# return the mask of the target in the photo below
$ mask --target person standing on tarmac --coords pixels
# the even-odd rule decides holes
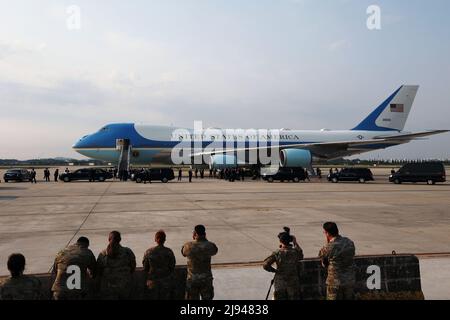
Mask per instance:
[[[332,222],[326,222],[323,226],[325,237],[327,242],[325,246],[320,250],[319,255],[323,267],[327,268],[328,273],[326,281],[327,289],[327,300],[354,300],[354,293],[353,288],[355,283],[354,266],[353,261],[355,254],[355,247],[353,241],[345,237],[340,236],[336,223]]]
[[[206,228],[202,225],[198,225],[194,227],[193,237],[193,241],[185,243],[181,251],[182,255],[188,259],[187,264],[186,298],[186,300],[212,300],[214,297],[213,276],[211,270],[211,257],[217,254],[218,250],[217,246],[212,242],[208,241],[206,237]]]
[[[36,170],[35,172],[34,168],[32,168],[31,173],[30,181],[31,183],[35,183],[35,184],[37,183],[36,178]]]
[[[50,182],[50,171],[47,167],[44,171],[44,177],[46,182]]]
[[[178,181],[182,181],[182,170],[183,169],[179,168],[178,175]]]
[[[58,182],[59,173],[59,169],[56,169],[54,173],[54,182]]]
[[[69,246],[58,253],[54,261],[53,272],[55,275],[55,280],[51,289],[53,293],[53,300],[83,300],[89,298],[92,291],[92,284],[89,280],[95,276],[96,260],[94,255],[89,248],[89,239],[85,237],[80,237],[75,244]],[[75,266],[79,268],[80,274],[80,288],[75,288],[71,289],[67,287],[68,278],[71,274],[68,269],[68,267]]]
[[[147,250],[143,258],[143,262],[144,271],[147,276],[146,282],[147,292],[146,297],[152,300],[169,300],[173,298],[175,270],[176,260],[173,252],[171,249],[164,246],[166,239],[165,231],[161,230],[155,234],[155,241],[158,245]]]
[[[189,183],[193,182],[192,181],[193,173],[191,168],[190,168],[188,173],[189,177]]]
[[[120,245],[121,239],[121,234],[117,231],[112,231],[109,235],[109,243],[106,249],[98,255],[96,269],[97,277],[96,275],[99,298],[105,300],[117,300],[130,299],[132,286],[132,276],[135,271],[136,265],[136,259],[134,254],[131,249],[124,247]]]
[[[317,172],[318,179],[321,180],[322,178],[322,172],[320,168],[317,168],[316,172]]]
[[[9,256],[7,263],[7,267],[10,272],[11,276],[8,278],[0,281],[0,300],[38,300],[42,299],[41,289],[42,285],[39,279],[33,276],[28,276],[23,274],[26,262],[24,255],[16,253]]]
[[[299,268],[298,270],[299,263],[303,258],[303,253],[302,249],[297,242],[296,237],[290,234],[290,229],[284,226],[284,232],[280,233],[278,236],[280,243],[280,248],[267,258],[264,260],[263,267],[266,271],[275,273],[274,282],[274,300],[296,300],[300,299],[300,291]],[[271,265],[276,264],[276,269]]]

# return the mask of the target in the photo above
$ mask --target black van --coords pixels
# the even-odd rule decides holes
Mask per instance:
[[[282,167],[276,170],[269,170],[273,168],[270,168],[264,172],[262,172],[262,179],[270,183],[274,182],[275,180],[283,182],[286,181],[290,181],[297,182],[306,180],[306,173],[304,169],[302,168],[288,168]]]
[[[113,175],[112,173],[102,169],[96,168],[83,168],[77,170],[73,172],[63,173],[59,175],[59,179],[65,182],[75,181],[90,180],[93,178],[95,182],[96,181],[104,182],[108,179],[112,179]]]
[[[341,181],[352,181],[361,183],[365,183],[367,181],[372,181],[374,180],[373,175],[370,169],[366,168],[343,168],[338,172],[330,174],[329,174],[327,178],[329,182],[337,183]]]
[[[394,172],[389,176],[389,181],[396,184],[400,184],[404,182],[427,182],[427,184],[432,185],[438,182],[446,182],[446,172],[443,163],[439,162],[428,162],[426,163],[411,163],[405,165],[396,172]]]
[[[159,180],[164,183],[166,183],[171,180],[175,178],[174,172],[172,169],[166,168],[161,169],[151,168],[153,169],[148,169],[134,174],[133,179],[136,183],[141,183],[147,181],[154,181]]]

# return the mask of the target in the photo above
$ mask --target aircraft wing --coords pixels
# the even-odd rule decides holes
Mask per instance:
[[[450,130],[434,130],[415,133],[403,134],[392,136],[379,136],[369,140],[360,140],[342,141],[330,142],[308,143],[304,143],[284,145],[279,145],[239,148],[234,148],[216,149],[209,151],[205,151],[192,154],[191,157],[196,157],[208,155],[222,154],[238,152],[242,152],[269,149],[275,149],[279,150],[286,149],[302,149],[309,150],[316,156],[320,158],[329,159],[356,154],[363,152],[370,151],[374,149],[380,149],[405,143],[419,138],[442,133],[449,132]]]
[[[403,140],[415,140],[413,139],[434,135],[449,132],[450,130],[433,130],[429,131],[425,131],[416,133],[402,134],[394,136],[379,136],[374,138],[377,139],[379,138],[382,139]]]

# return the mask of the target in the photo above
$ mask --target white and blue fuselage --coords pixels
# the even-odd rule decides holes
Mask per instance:
[[[173,133],[180,128],[125,123],[123,124],[110,124],[105,126],[96,133],[81,138],[73,147],[79,153],[91,158],[114,163],[118,161],[121,152],[117,145],[117,141],[121,139],[128,139],[133,152],[131,160],[132,164],[155,164],[172,165],[171,153],[173,148],[179,147],[179,141],[173,139]],[[280,129],[278,142],[280,149],[294,145],[306,145],[338,142],[343,141],[348,142],[352,141],[359,142],[366,140],[372,140],[382,133],[378,131],[350,130],[333,131],[329,130],[288,130]],[[312,152],[315,158],[332,159],[389,147],[397,144],[383,141],[379,143],[373,143],[352,149],[335,147]],[[393,136],[398,135],[399,131],[383,131],[382,136]],[[247,147],[257,145],[258,141],[250,140],[243,143]],[[202,147],[206,148],[214,141],[202,141]],[[191,132],[192,130],[184,129]]]
[[[289,130],[285,129],[277,130],[276,141],[271,141],[272,136],[268,135],[261,142],[259,135],[256,139],[251,136],[244,136],[243,142],[225,146],[227,153],[242,150],[246,151],[268,149],[260,146],[275,143],[284,154],[284,158],[289,157],[293,162],[303,163],[309,159],[320,159],[324,160],[344,157],[389,147],[409,142],[417,138],[447,132],[443,130],[409,133],[403,131],[406,121],[411,110],[414,99],[418,90],[418,86],[405,86],[398,89],[354,128],[350,130]],[[118,140],[125,139],[129,142],[131,152],[130,163],[135,164],[150,165],[154,164],[175,165],[172,155],[175,148],[179,148],[180,140],[174,133],[180,130],[196,136],[199,131],[163,126],[157,126],[128,123],[107,124],[96,133],[84,136],[72,147],[78,152],[88,157],[114,163],[118,161],[121,151],[118,145]],[[201,140],[199,153],[197,143],[195,152],[191,155],[202,155],[202,149],[212,145],[214,136]],[[205,151],[203,155],[215,156],[219,153],[209,153]],[[289,150],[284,153],[283,149]],[[200,136],[205,132],[202,130]],[[208,137],[208,133],[203,136]]]

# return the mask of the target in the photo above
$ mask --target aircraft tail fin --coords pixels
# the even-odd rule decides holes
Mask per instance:
[[[379,106],[366,118],[357,126],[351,130],[376,131],[402,131],[404,128],[418,90],[420,86],[405,85],[402,86],[396,91]]]

